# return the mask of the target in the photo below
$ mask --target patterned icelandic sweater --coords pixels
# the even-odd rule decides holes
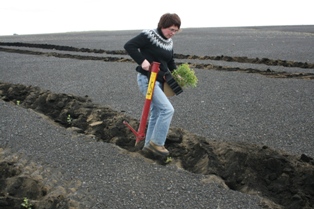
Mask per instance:
[[[177,68],[173,58],[173,42],[171,38],[167,39],[163,36],[161,31],[157,29],[152,30],[144,30],[138,35],[133,38],[127,42],[124,46],[125,49],[132,58],[139,66],[137,66],[136,71],[148,76],[150,74],[141,68],[142,62],[146,59],[151,63],[154,61],[160,63],[160,72],[159,72],[156,80],[163,83],[164,81],[163,77],[166,72],[172,71]]]

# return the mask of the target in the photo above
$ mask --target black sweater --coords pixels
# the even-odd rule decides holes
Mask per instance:
[[[141,67],[142,62],[146,59],[151,63],[154,61],[160,63],[160,72],[159,72],[156,80],[163,83],[164,81],[163,77],[166,72],[171,72],[176,69],[176,65],[173,58],[173,42],[171,38],[167,39],[163,36],[161,31],[157,29],[153,30],[144,30],[138,35],[133,38],[127,42],[124,46],[125,49],[128,53],[139,66],[137,66],[136,71],[148,76],[149,75],[148,71],[143,70]]]

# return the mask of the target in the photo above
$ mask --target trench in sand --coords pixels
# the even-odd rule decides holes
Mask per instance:
[[[272,208],[314,208],[314,159],[307,155],[295,156],[264,146],[258,146],[253,144],[212,141],[188,132],[180,128],[171,128],[168,135],[166,145],[170,152],[174,164],[190,172],[201,174],[207,177],[206,182],[217,182],[226,188],[241,192],[260,196],[265,207]],[[124,119],[128,121],[132,127],[138,127],[139,121],[107,107],[95,105],[89,98],[78,97],[73,95],[57,94],[35,87],[16,84],[0,83],[0,95],[2,100],[13,103],[25,108],[29,108],[47,116],[56,123],[79,133],[94,136],[97,141],[112,143],[132,153],[141,152],[134,146],[135,136],[123,123]],[[12,43],[0,42],[1,51],[9,53],[15,53],[83,60],[90,60],[110,62],[132,62],[123,50],[113,50],[113,51],[44,44],[25,43],[17,42]],[[274,66],[278,66],[314,69],[314,64],[281,60],[274,60],[266,58],[258,58],[219,56],[200,56],[176,54],[176,59],[199,60],[219,60],[227,62],[250,63]],[[314,79],[314,73],[286,72],[276,72],[268,69],[262,70],[247,68],[235,68],[202,63],[188,63],[194,68],[209,70],[235,71],[249,73],[257,73],[268,77],[281,78]],[[7,186],[19,184],[23,185],[28,182],[24,192],[28,192],[27,189],[34,188],[33,179],[21,179],[18,170],[14,170],[14,162],[1,162],[0,169],[6,170],[8,175],[1,176],[2,183],[15,176],[16,182],[9,182]],[[56,196],[49,200],[55,205],[41,204],[48,208],[56,208],[62,205],[66,208],[70,204],[62,199],[57,200]],[[1,198],[13,203],[9,207],[15,205],[20,206],[21,198],[3,196],[1,192]],[[42,195],[35,198],[50,197],[46,190],[38,192]],[[94,53],[94,55],[87,55],[83,53]],[[42,189],[40,182],[36,181]],[[69,54],[63,52],[74,52]],[[124,57],[116,57],[120,55]]]
[[[274,150],[269,147],[236,142],[223,142],[213,141],[186,131],[180,128],[170,128],[166,144],[167,149],[170,151],[173,163],[190,172],[207,176],[209,183],[212,179],[221,180],[220,184],[229,189],[259,196],[263,198],[262,202],[270,208],[314,208],[314,159],[305,155],[297,156],[289,155],[281,151]],[[134,146],[135,140],[135,136],[123,123],[124,120],[128,121],[132,127],[138,127],[139,121],[114,110],[108,107],[96,105],[89,98],[63,94],[56,94],[47,90],[43,90],[38,87],[20,85],[16,84],[0,83],[0,95],[2,100],[13,103],[25,108],[29,108],[47,116],[55,122],[66,128],[69,128],[79,133],[94,136],[97,141],[101,142],[112,143],[130,152],[141,152]]]
[[[22,42],[0,42],[0,46],[5,46],[0,48],[0,51],[11,53],[29,54],[43,56],[51,56],[61,58],[66,58],[84,60],[91,60],[109,62],[133,62],[133,60],[128,57],[125,50],[106,50],[100,49],[78,48],[70,46],[67,46],[48,44],[26,43]],[[182,59],[193,61],[194,60],[207,60],[237,63],[246,63],[269,66],[279,66],[291,68],[310,69],[314,69],[314,63],[301,62],[285,60],[264,58],[234,57],[225,55],[211,56],[207,55],[203,56],[179,54],[174,54],[174,58],[179,60]],[[263,69],[236,67],[231,67],[226,64],[222,65],[218,65],[210,63],[193,63],[189,62],[190,67],[199,69],[208,70],[233,71],[248,73],[255,73],[274,78],[286,78],[309,79],[314,79],[314,73],[308,72],[307,73],[295,71],[295,72],[278,71],[270,70],[269,68]],[[78,54],[73,54],[59,53],[62,52],[84,53],[84,55]],[[52,50],[54,51],[44,51],[28,50],[31,49]],[[85,55],[85,53],[93,54],[95,55]],[[125,57],[116,57],[119,55],[123,55]],[[177,62],[178,65],[183,63]],[[23,48],[29,48],[27,49],[21,49]],[[106,55],[104,56],[98,56],[100,55]],[[115,55],[113,56],[107,56],[109,55]]]

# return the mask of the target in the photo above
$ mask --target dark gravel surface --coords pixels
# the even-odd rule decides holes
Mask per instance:
[[[314,63],[313,44],[314,25],[309,26],[264,27],[208,28],[188,29],[184,29],[174,37],[175,45],[175,53],[197,55],[206,55],[245,56],[252,58],[267,58],[308,62]],[[124,43],[141,31],[139,29],[134,31],[117,31],[72,33],[56,34],[32,35],[10,36],[0,36],[0,42],[15,42],[44,43],[94,49],[117,50],[122,50]]]
[[[164,166],[148,163],[141,158],[133,157],[110,144],[98,143],[84,136],[78,136],[55,125],[33,112],[1,101],[0,115],[1,133],[0,143],[14,152],[22,152],[35,161],[63,170],[65,178],[80,179],[83,183],[77,194],[89,208],[260,208],[257,197],[221,188],[214,184],[201,183],[202,176],[179,170],[173,166]],[[197,88],[187,90],[182,94],[171,99],[176,110],[172,125],[206,137],[211,140],[232,141],[242,141],[283,150],[289,154],[314,156],[314,80],[268,78],[258,74],[195,69],[199,84]],[[67,59],[0,52],[0,81],[35,86],[55,92],[83,96],[87,95],[96,103],[110,106],[115,109],[139,119],[144,101],[136,86],[135,64]],[[195,55],[208,55],[243,56],[296,61],[314,63],[313,45],[314,41],[314,26],[296,27],[287,27],[199,29],[185,29],[174,38],[176,53]],[[117,32],[98,32],[0,37],[1,42],[10,42],[44,43],[96,49],[122,50],[123,43],[140,31],[121,31]]]
[[[0,101],[1,147],[8,148],[13,152],[21,153],[32,161],[54,169],[60,170],[62,175],[58,175],[58,179],[52,175],[50,181],[57,181],[61,183],[75,181],[81,182],[81,186],[76,192],[74,197],[87,208],[211,208],[258,208],[259,198],[230,190],[226,190],[214,183],[205,183],[201,181],[206,177],[194,174],[178,169],[174,166],[163,166],[147,162],[142,158],[131,155],[110,144],[97,142],[85,136],[74,135],[70,132],[51,123],[32,111],[25,109]]]

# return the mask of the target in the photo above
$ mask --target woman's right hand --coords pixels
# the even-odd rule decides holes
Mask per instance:
[[[150,63],[145,59],[142,63],[141,65],[142,69],[145,69],[143,70],[149,71],[150,67]]]

